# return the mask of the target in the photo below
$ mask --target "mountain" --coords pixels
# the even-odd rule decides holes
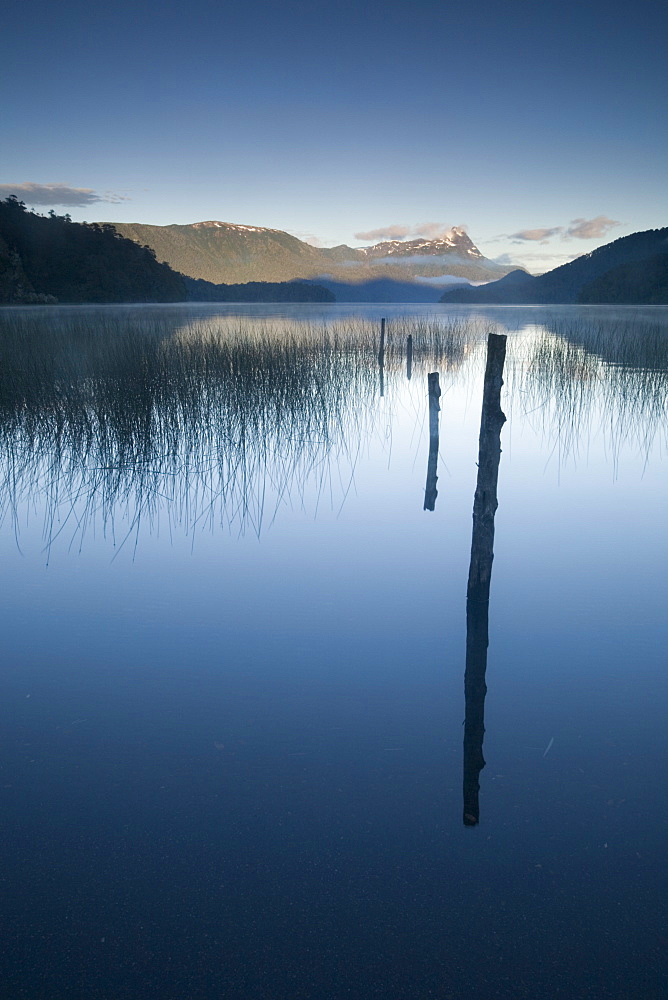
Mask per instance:
[[[400,281],[384,276],[359,283],[335,281],[328,277],[320,278],[314,287],[323,287],[329,291],[337,302],[410,302],[437,303],[442,293],[443,285],[417,281]]]
[[[189,301],[212,302],[264,302],[268,303],[289,302],[335,302],[335,296],[331,290],[318,283],[308,281],[270,282],[252,282],[237,284],[214,284],[203,280],[183,276]]]
[[[404,241],[395,240],[382,242],[369,247],[359,248],[358,252],[367,260],[378,259],[390,259],[397,260],[412,256],[439,256],[453,254],[457,254],[463,259],[469,258],[475,261],[486,260],[463,229],[455,227],[446,234],[439,238],[433,240],[419,239]]]
[[[555,304],[611,302],[643,303],[661,301],[650,296],[661,294],[661,262],[649,263],[652,258],[664,256],[668,251],[668,227],[636,233],[621,238],[542,275],[536,277],[514,270],[501,279],[478,288],[456,288],[447,290],[439,301],[446,303],[514,304]],[[657,275],[654,279],[648,279],[645,292],[643,273],[650,270]],[[615,289],[621,280],[624,284],[625,291],[619,293]],[[614,298],[618,294],[623,298]]]
[[[615,267],[584,286],[578,298],[581,303],[638,304],[668,304],[668,253],[663,253],[648,258]]]
[[[390,241],[356,249],[343,245],[331,248],[314,247],[283,231],[267,228],[214,221],[208,221],[185,225],[154,226],[137,223],[111,223],[122,236],[153,249],[157,257],[185,275],[217,283],[238,283],[256,281],[274,282],[327,277],[333,280],[354,284],[381,278],[405,281],[420,277],[436,278],[451,275],[472,281],[490,281],[502,276],[511,269],[486,259],[463,230],[456,228],[437,240]]]
[[[276,283],[215,284],[187,277],[156,261],[154,250],[122,237],[110,224],[78,224],[51,211],[47,217],[27,210],[24,203],[11,197],[0,202],[0,304],[19,304],[157,302],[206,301],[213,302],[333,302],[335,297],[331,291],[313,282],[303,281]]]
[[[118,235],[112,227],[73,223],[68,216],[58,216],[53,212],[43,216],[28,211],[22,202],[12,197],[0,202],[0,303],[46,303],[58,301],[70,303],[141,302],[171,302],[185,300],[186,292],[183,277],[164,264],[158,263],[152,251]]]

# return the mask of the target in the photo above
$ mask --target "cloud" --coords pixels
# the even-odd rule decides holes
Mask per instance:
[[[506,266],[523,267],[533,274],[539,274],[570,262],[578,257],[583,256],[585,252],[573,253],[535,252],[518,252],[518,257],[513,257],[506,253],[493,258],[494,262]]]
[[[620,221],[613,220],[603,216],[598,216],[589,220],[582,218],[572,220],[569,227],[565,231],[564,238],[597,239],[604,237],[610,229],[621,225]]]
[[[563,240],[576,239],[600,239],[606,236],[609,230],[622,224],[604,216],[598,216],[591,219],[578,218],[571,221],[568,227],[560,226],[545,228],[526,229],[510,234],[503,234],[490,242],[496,241],[500,239],[509,239],[516,243],[527,242],[536,242],[546,245],[551,238],[560,234]]]
[[[466,231],[466,225],[450,227],[441,222],[427,222],[414,226],[411,234],[415,237],[422,237],[430,240],[449,237]]]
[[[331,242],[323,241],[320,237],[310,232],[288,230],[292,235],[304,242],[316,248],[322,248],[329,247]]]
[[[424,222],[411,226],[396,224],[381,228],[364,232],[358,232],[353,235],[356,240],[367,241],[402,240],[410,238],[422,238],[430,240],[448,237],[456,232],[460,233],[466,230],[465,226],[448,227],[444,222]]]
[[[488,282],[472,281],[468,279],[448,274],[433,276],[422,276],[416,275],[412,280],[416,282],[431,285],[441,286],[452,285],[460,285],[476,287]]]
[[[370,241],[391,240],[401,240],[407,238],[411,232],[411,228],[406,226],[398,225],[392,225],[387,227],[363,232],[358,232],[353,235],[356,240]]]
[[[33,206],[53,206],[84,207],[95,203],[104,202],[115,204],[132,199],[110,192],[99,194],[92,189],[72,187],[66,184],[55,183],[51,184],[40,184],[29,182],[17,184],[0,184],[0,198],[6,198],[13,195]]]
[[[506,266],[510,265],[519,266],[514,258],[507,252],[490,259],[495,263]]]
[[[391,254],[387,256],[378,258],[369,258],[367,263],[371,266],[382,265],[394,266],[423,265],[442,266],[443,255],[433,254],[418,254],[403,255]],[[451,265],[471,265],[471,260],[455,253],[447,253],[447,262]]]
[[[548,240],[553,236],[562,232],[564,227],[560,227],[528,229],[519,231],[508,236],[508,238],[518,242],[523,241],[535,241],[544,242]]]

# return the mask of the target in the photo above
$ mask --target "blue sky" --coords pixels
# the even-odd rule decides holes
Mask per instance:
[[[483,253],[541,271],[628,233],[668,225],[667,18],[662,2],[638,0],[633,5],[565,0],[560,5],[516,0],[463,4],[394,0],[364,2],[223,2],[216,8],[196,0],[188,4],[120,0],[99,10],[78,0],[39,5],[11,0],[3,19],[1,66],[3,93],[0,194],[14,190],[39,211],[69,211],[75,220],[136,221],[162,225],[212,219],[280,228],[323,245],[373,243],[360,234],[406,231],[408,236],[463,224]]]

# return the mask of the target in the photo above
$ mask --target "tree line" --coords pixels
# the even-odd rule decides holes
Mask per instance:
[[[253,282],[243,285],[219,285],[186,277],[158,260],[153,249],[121,236],[111,224],[74,223],[68,214],[58,215],[52,210],[46,216],[28,210],[24,202],[12,196],[0,202],[0,304],[183,302],[187,301],[236,302],[334,301],[333,293],[323,287],[305,282]]]

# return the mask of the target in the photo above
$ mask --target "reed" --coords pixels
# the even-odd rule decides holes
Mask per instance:
[[[359,456],[381,421],[406,418],[394,405],[403,391],[419,392],[428,372],[438,369],[445,384],[482,370],[488,331],[502,328],[479,315],[388,318],[383,357],[384,400],[380,404],[378,372],[379,322],[333,315],[301,318],[225,315],[185,307],[5,309],[0,314],[0,515],[19,524],[19,509],[41,509],[47,546],[64,533],[75,544],[95,522],[119,540],[167,518],[170,527],[192,532],[212,527],[256,531],[284,505],[305,503],[306,494],[343,498]],[[560,317],[545,322],[533,336],[508,338],[506,410],[519,412],[572,455],[591,433],[607,433],[618,447],[630,439],[646,450],[666,429],[667,352],[665,330],[660,323],[611,321],[571,325]],[[406,340],[411,337],[413,382],[406,382]]]

